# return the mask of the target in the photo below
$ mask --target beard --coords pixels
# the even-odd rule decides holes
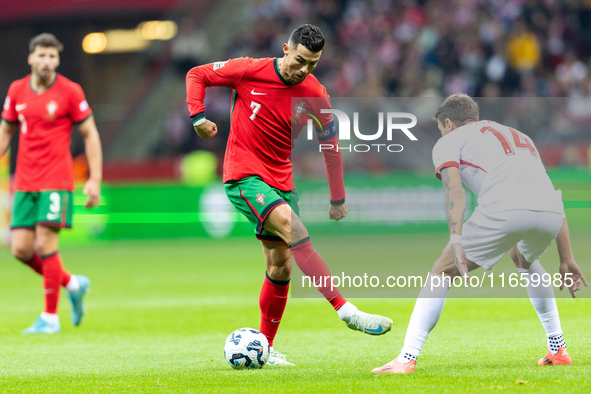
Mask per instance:
[[[53,73],[51,69],[43,69],[39,68],[41,69],[36,69],[36,73],[39,79],[46,80],[50,79]]]

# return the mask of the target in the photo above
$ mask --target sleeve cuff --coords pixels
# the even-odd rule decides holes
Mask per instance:
[[[190,118],[193,125],[193,126],[197,126],[205,122],[206,118],[205,115],[205,111],[203,111],[191,116]]]
[[[336,200],[331,200],[330,203],[332,206],[339,206],[344,204],[345,203],[345,199],[343,198],[344,199]]]
[[[458,163],[454,161],[449,161],[444,163],[438,167],[437,168],[435,172],[436,177],[440,180],[441,180],[441,176],[440,171],[444,168],[450,167],[454,167],[459,169],[460,167],[459,163]]]
[[[75,126],[76,125],[79,125],[86,121],[88,119],[92,116],[93,116],[93,113],[90,113],[89,115],[82,119],[78,121],[73,122]]]
[[[18,121],[12,121],[7,119],[3,117],[0,118],[1,119],[12,125],[18,125]]]

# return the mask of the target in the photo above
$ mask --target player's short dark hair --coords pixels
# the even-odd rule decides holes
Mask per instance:
[[[288,41],[288,45],[293,48],[296,48],[298,44],[302,44],[306,48],[312,52],[320,52],[323,48],[325,43],[325,39],[320,29],[316,26],[309,24],[303,24],[294,30],[291,34]]]
[[[433,118],[443,124],[446,119],[450,119],[456,126],[460,126],[470,121],[479,121],[479,105],[469,96],[460,92],[460,94],[454,94],[448,97],[439,107]]]
[[[60,53],[63,49],[63,45],[53,34],[47,33],[43,33],[36,36],[32,39],[29,44],[29,52],[32,53],[34,52],[36,47],[38,46],[46,48],[48,47],[57,48]]]

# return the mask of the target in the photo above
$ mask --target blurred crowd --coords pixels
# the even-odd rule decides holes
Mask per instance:
[[[589,95],[589,72],[591,49],[591,1],[559,0],[364,0],[270,0],[252,2],[250,17],[254,20],[252,32],[233,47],[229,56],[278,56],[282,44],[296,25],[307,22],[321,26],[327,40],[327,46],[316,73],[333,96],[403,96],[445,96],[460,91],[476,96],[572,96]]]
[[[282,57],[281,47],[293,29],[303,23],[317,24],[326,36],[326,47],[315,73],[332,97],[444,97],[455,92],[464,92],[476,97],[565,97],[562,108],[556,110],[556,119],[546,119],[546,126],[566,118],[567,123],[574,119],[575,127],[565,127],[558,133],[538,129],[526,130],[537,142],[540,138],[548,143],[591,140],[586,120],[591,120],[591,0],[295,0],[250,0],[247,17],[252,28],[228,49],[225,58],[241,57]],[[222,122],[221,132],[229,126],[229,96],[210,88],[206,100],[209,115]],[[191,136],[191,147],[222,152],[225,145],[225,136],[218,141],[200,141]]]

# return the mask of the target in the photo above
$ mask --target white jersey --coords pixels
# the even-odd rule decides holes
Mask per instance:
[[[561,192],[555,190],[540,159],[539,153],[531,140],[524,134],[516,130],[492,121],[483,120],[462,126],[440,138],[433,150],[433,159],[437,177],[441,179],[440,170],[446,167],[455,167],[459,169],[462,181],[478,198],[479,206],[489,212],[496,212],[519,209],[564,213]]]

